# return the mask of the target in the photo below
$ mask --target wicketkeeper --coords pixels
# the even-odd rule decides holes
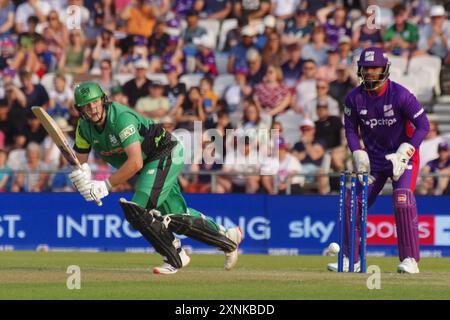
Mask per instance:
[[[182,248],[180,240],[174,237],[173,233],[185,235],[191,238],[219,248],[225,252],[225,270],[231,270],[238,260],[238,246],[242,239],[240,228],[231,228],[227,230],[196,210],[188,207],[181,193],[177,178],[184,166],[183,145],[160,125],[127,107],[116,102],[111,102],[98,84],[94,82],[85,82],[75,87],[75,105],[81,116],[76,129],[76,139],[74,149],[82,165],[82,169],[74,170],[69,177],[83,197],[88,201],[99,200],[107,196],[112,187],[125,182],[135,175],[139,175],[131,202],[121,198],[120,203],[127,221],[144,236],[144,237],[164,259],[163,265],[152,270],[157,274],[173,274],[190,263],[190,258]],[[117,169],[106,181],[92,181],[91,171],[87,162],[90,150],[95,150],[103,159]]]
[[[419,166],[419,147],[429,130],[429,123],[424,110],[413,94],[399,84],[388,79],[389,75],[390,63],[385,53],[380,48],[372,47],[363,51],[358,62],[358,75],[362,80],[361,85],[352,90],[346,98],[344,112],[346,138],[354,160],[357,172],[369,172],[369,185],[368,204],[369,208],[374,202],[377,196],[384,186],[388,178],[392,178],[393,192],[393,203],[398,239],[398,253],[401,262],[398,267],[397,271],[403,273],[419,273],[418,263],[420,259],[417,208],[414,193]],[[355,271],[359,271],[359,245],[361,206],[361,184],[358,182],[357,220],[355,250],[355,261],[349,262],[349,222],[346,226],[344,249],[344,270],[348,271],[349,263],[355,263]],[[350,213],[350,197],[346,197],[346,210],[347,223]],[[328,264],[328,270],[337,271],[337,263]],[[361,136],[363,145],[359,144]]]

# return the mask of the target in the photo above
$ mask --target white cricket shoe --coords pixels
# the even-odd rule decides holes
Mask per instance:
[[[327,269],[328,271],[337,272],[338,270],[338,263],[336,262],[334,263],[330,263],[327,265]],[[343,263],[343,270],[344,272],[348,272],[349,270],[349,260],[348,258],[344,256]],[[358,261],[358,262],[354,264],[354,272],[360,272],[360,261]]]
[[[410,257],[406,258],[398,265],[397,270],[398,273],[404,273],[415,274],[419,273],[419,270],[418,265],[415,259],[413,258],[408,258]]]
[[[170,264],[166,262],[165,262],[159,267],[154,267],[153,269],[153,273],[156,274],[161,274],[166,275],[173,274],[177,273],[178,269],[174,267]],[[182,267],[186,267],[190,262],[190,258],[187,254],[184,249],[182,249],[179,254],[182,262]]]
[[[234,227],[236,228],[231,228],[227,230],[226,235],[228,238],[237,244],[236,250],[235,250],[231,252],[225,252],[225,262],[224,266],[225,270],[229,271],[230,270],[236,265],[238,259],[238,255],[239,245],[241,243],[242,239],[242,233],[239,227]]]

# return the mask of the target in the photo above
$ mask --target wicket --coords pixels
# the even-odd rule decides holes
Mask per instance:
[[[351,196],[350,197],[350,213],[349,217],[350,221],[349,250],[349,272],[354,272],[355,239],[355,235],[357,212],[356,213],[357,203],[357,176],[362,175],[361,211],[360,242],[360,273],[366,273],[366,237],[368,196],[368,173],[364,172],[355,172],[351,173],[346,171],[341,173],[340,178],[339,209],[338,215],[339,235],[339,244],[340,250],[338,256],[338,272],[344,272],[344,239],[346,220],[346,215],[345,211],[346,207],[346,196]],[[350,177],[350,194],[347,195],[347,178]]]

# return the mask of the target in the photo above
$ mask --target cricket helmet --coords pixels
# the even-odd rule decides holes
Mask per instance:
[[[384,52],[382,48],[374,47],[370,47],[363,50],[358,61],[358,68],[357,75],[362,79],[362,83],[366,90],[375,90],[379,88],[388,79],[390,72],[390,66],[391,64],[388,60],[387,56]],[[378,79],[367,79],[367,75],[364,71],[365,68],[369,68],[371,67],[384,67],[384,72],[380,73]]]
[[[84,119],[87,119],[83,112],[80,108],[92,102],[102,99],[103,103],[104,110],[105,112],[109,104],[108,98],[107,96],[98,83],[90,81],[78,84],[75,88],[74,97],[75,95],[75,106],[76,108]]]

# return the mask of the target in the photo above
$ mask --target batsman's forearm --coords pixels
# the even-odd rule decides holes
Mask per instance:
[[[126,182],[142,169],[143,165],[142,158],[139,162],[139,159],[128,159],[120,168],[119,170],[112,174],[109,178],[109,182],[113,187],[116,185]]]

